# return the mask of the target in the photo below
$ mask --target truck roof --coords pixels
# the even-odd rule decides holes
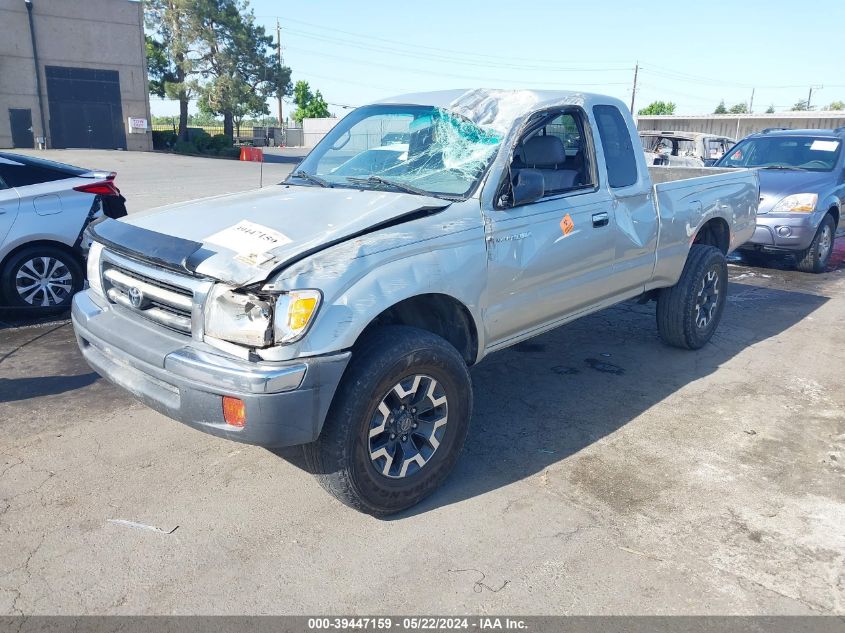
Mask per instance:
[[[577,91],[558,91],[523,89],[499,89],[477,88],[474,89],[460,89],[404,94],[380,100],[376,104],[409,104],[429,106],[440,108],[458,113],[481,126],[487,126],[506,131],[516,119],[531,112],[544,109],[570,105],[588,109],[595,105],[614,105],[624,113],[628,110],[622,101],[608,96]]]

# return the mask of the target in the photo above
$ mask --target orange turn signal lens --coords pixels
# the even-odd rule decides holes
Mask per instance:
[[[230,425],[238,427],[244,427],[246,422],[246,411],[245,404],[241,399],[227,396],[223,396],[223,412],[225,421]]]

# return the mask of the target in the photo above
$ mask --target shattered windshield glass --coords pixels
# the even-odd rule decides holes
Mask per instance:
[[[335,126],[300,165],[291,178],[304,181],[315,176],[331,186],[392,190],[446,197],[461,198],[470,194],[488,167],[502,140],[501,133],[491,128],[482,127],[455,113],[444,109],[428,106],[396,105],[376,105],[361,108],[349,114]]]

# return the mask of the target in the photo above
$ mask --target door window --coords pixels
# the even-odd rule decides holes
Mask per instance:
[[[511,173],[514,183],[521,169],[532,169],[540,172],[543,177],[545,196],[561,194],[571,191],[593,187],[595,183],[592,152],[588,143],[582,114],[576,111],[552,115],[541,125],[532,129],[518,144],[515,150],[511,166]]]

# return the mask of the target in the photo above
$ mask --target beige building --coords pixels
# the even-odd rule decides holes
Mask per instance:
[[[638,130],[650,130],[696,132],[725,136],[739,140],[750,134],[769,128],[814,129],[827,129],[845,126],[845,111],[791,111],[787,112],[745,114],[669,115],[643,115],[636,117]]]
[[[142,3],[134,0],[0,0],[0,148],[33,147],[43,142],[50,148],[88,148],[150,150],[152,146],[149,128],[150,114],[143,28]]]

